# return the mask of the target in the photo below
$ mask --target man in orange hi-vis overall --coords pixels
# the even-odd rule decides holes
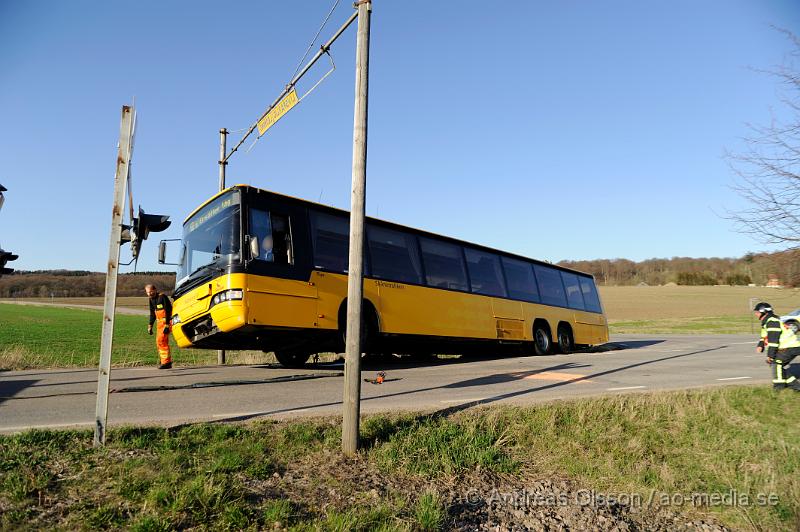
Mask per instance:
[[[169,342],[169,333],[171,329],[170,323],[172,312],[172,305],[168,296],[159,292],[155,285],[149,284],[145,286],[145,290],[149,298],[150,316],[148,328],[148,333],[152,335],[154,322],[156,325],[156,343],[159,355],[160,361],[159,369],[170,369],[172,365]]]

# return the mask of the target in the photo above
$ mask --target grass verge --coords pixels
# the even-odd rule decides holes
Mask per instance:
[[[445,415],[371,416],[362,423],[363,449],[355,459],[341,457],[339,420],[326,419],[234,425],[200,424],[177,428],[126,428],[111,430],[106,448],[92,449],[90,432],[32,432],[0,437],[0,528],[129,528],[135,530],[163,530],[181,528],[240,529],[281,527],[298,530],[434,530],[453,527],[457,514],[449,493],[470,491],[477,472],[489,472],[520,490],[537,479],[568,478],[582,486],[611,493],[637,493],[658,502],[663,495],[720,494],[775,495],[774,504],[679,506],[672,510],[711,515],[729,527],[795,531],[800,523],[800,430],[792,417],[800,405],[800,395],[752,387],[726,387],[710,390],[628,395],[560,402],[529,407],[496,407]]]

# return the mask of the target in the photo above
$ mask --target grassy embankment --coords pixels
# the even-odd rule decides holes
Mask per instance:
[[[90,432],[34,432],[0,438],[0,528],[75,528],[124,527],[142,531],[195,527],[242,529],[272,527],[274,523],[300,530],[435,529],[446,525],[454,496],[486,487],[485,475],[519,491],[540,478],[567,478],[577,486],[607,493],[638,493],[646,503],[651,495],[700,493],[777,494],[778,504],[742,506],[676,507],[671,510],[710,515],[725,524],[739,529],[796,530],[800,522],[800,429],[794,420],[800,399],[795,393],[775,395],[765,388],[728,387],[711,390],[629,395],[554,403],[529,407],[490,408],[442,416],[371,416],[362,423],[363,450],[356,459],[341,458],[339,419],[225,425],[203,424],[169,430],[161,428],[132,428],[111,430],[106,448],[92,449]]]

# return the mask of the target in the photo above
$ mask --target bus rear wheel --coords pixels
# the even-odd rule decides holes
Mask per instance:
[[[557,337],[557,341],[559,352],[563,354],[567,354],[571,353],[574,349],[574,342],[572,334],[570,328],[562,325],[558,328]]]
[[[275,357],[280,364],[286,368],[295,369],[303,368],[305,364],[310,356],[310,353],[297,351],[275,351]]]
[[[547,355],[550,351],[552,342],[549,330],[542,325],[535,325],[533,335],[534,343],[534,351],[536,355]]]

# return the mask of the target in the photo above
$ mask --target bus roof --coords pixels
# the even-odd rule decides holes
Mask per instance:
[[[524,256],[483,245],[435,233],[425,230],[403,225],[393,222],[367,216],[366,220],[373,221],[402,230],[409,230],[415,233],[449,241],[461,245],[465,245],[517,259],[533,262],[557,268],[561,270],[595,278],[591,274],[549,262]],[[333,211],[343,214],[349,215],[349,211],[335,207],[276,192],[245,184],[237,184],[220,191],[192,211],[184,220],[184,224],[200,210],[218,197],[234,189],[251,189],[259,193],[264,193],[285,198],[297,202],[314,206],[323,210]]]

